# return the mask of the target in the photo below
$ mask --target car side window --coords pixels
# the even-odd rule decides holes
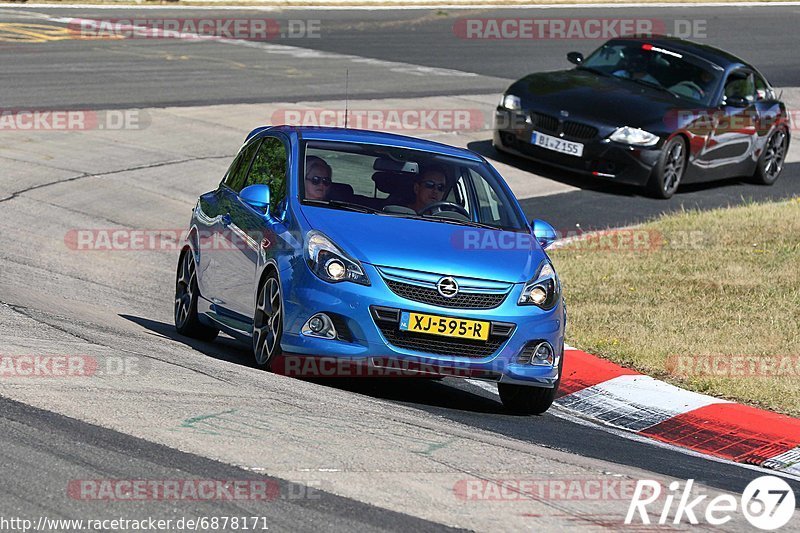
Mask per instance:
[[[506,214],[502,205],[492,187],[481,175],[471,169],[469,173],[474,186],[480,208],[479,221],[483,223],[495,225],[503,225],[506,221]]]
[[[287,151],[285,145],[280,139],[273,137],[264,137],[246,179],[245,186],[260,184],[268,185],[270,189],[270,210],[274,213],[279,213],[278,206],[281,205],[286,196]]]
[[[257,141],[251,143],[242,149],[232,164],[224,180],[224,184],[238,194],[245,186],[248,170],[259,143]]]
[[[757,101],[769,99],[771,96],[769,88],[767,83],[762,77],[758,75],[754,75],[755,82],[756,98]]]
[[[745,71],[735,71],[730,74],[725,83],[724,94],[725,98],[737,98],[753,102],[755,99],[755,86],[752,73]]]
[[[466,184],[463,177],[459,177],[455,184],[450,191],[448,195],[444,200],[462,206],[470,213],[472,212],[466,187]]]

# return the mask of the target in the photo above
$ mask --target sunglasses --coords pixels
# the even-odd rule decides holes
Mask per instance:
[[[330,186],[332,182],[331,178],[329,177],[312,176],[305,179],[315,185],[323,184],[325,186]]]
[[[445,184],[437,183],[431,180],[426,180],[420,183],[427,189],[435,189],[440,192],[443,192],[445,189]]]

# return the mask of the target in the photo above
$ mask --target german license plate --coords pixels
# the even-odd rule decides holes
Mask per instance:
[[[490,326],[490,322],[454,318],[409,312],[401,312],[400,330],[452,337],[476,340],[488,340]]]
[[[542,148],[578,157],[582,156],[584,145],[580,143],[571,142],[560,138],[544,134],[540,132],[534,131],[531,138],[531,143]]]

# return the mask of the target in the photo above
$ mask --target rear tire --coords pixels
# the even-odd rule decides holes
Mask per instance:
[[[757,163],[756,171],[753,177],[753,182],[764,185],[771,185],[775,183],[779,177],[784,165],[786,153],[788,149],[789,136],[785,130],[781,128],[772,133],[765,144],[764,149]]]
[[[181,253],[178,265],[176,280],[174,315],[175,326],[178,333],[185,336],[205,341],[212,341],[219,335],[219,330],[208,326],[200,322],[197,311],[197,304],[199,296],[199,291],[197,281],[195,261],[191,250],[187,248]]]
[[[661,199],[668,199],[672,197],[679,187],[686,169],[687,158],[686,154],[687,150],[685,140],[680,135],[668,140],[663,147],[661,155],[654,169],[647,187],[651,196]]]

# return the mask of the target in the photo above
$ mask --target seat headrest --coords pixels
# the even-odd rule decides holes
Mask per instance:
[[[346,183],[340,183],[332,182],[330,188],[329,195],[332,199],[339,200],[347,200],[351,198],[354,194],[354,190],[352,186]]]
[[[386,194],[404,193],[411,190],[412,182],[408,174],[389,172],[380,171],[373,174],[372,178],[378,190]]]

